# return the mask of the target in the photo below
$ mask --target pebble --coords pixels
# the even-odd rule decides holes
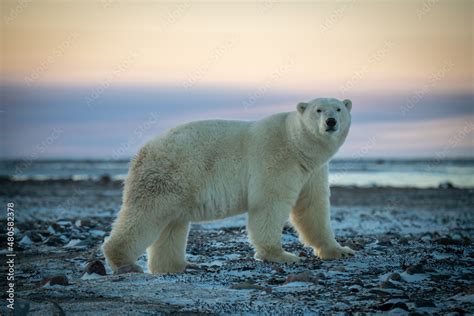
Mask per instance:
[[[338,266],[333,268],[334,271],[343,272],[347,272],[347,269],[343,266]]]
[[[438,187],[441,189],[452,189],[456,187],[452,184],[452,183],[448,181],[443,181],[445,182],[441,182]]]
[[[395,303],[386,303],[378,306],[378,309],[382,311],[388,311],[393,310],[398,308],[404,310],[404,311],[408,311],[409,310],[408,306],[405,303],[399,302]]]
[[[377,244],[381,246],[390,246],[392,245],[391,238],[390,236],[382,236],[378,238],[378,240]]]
[[[101,230],[94,229],[89,231],[89,234],[94,237],[102,237],[106,235],[106,232],[105,232]]]
[[[64,240],[57,236],[55,236],[53,235],[46,240],[46,244],[49,246],[60,246],[64,244]]]
[[[401,281],[402,279],[400,274],[398,273],[392,273],[389,277],[388,279],[396,281]]]
[[[415,264],[417,265],[412,265],[407,267],[406,272],[411,275],[416,274],[420,274],[425,272],[424,266],[421,264]]]
[[[387,289],[388,288],[394,289],[395,288],[399,288],[396,285],[391,282],[387,280],[388,281],[384,281],[381,285],[380,287],[383,288]]]
[[[268,284],[273,285],[278,285],[285,284],[286,280],[287,279],[279,278],[274,277],[274,278],[269,279],[267,282]]]
[[[416,307],[436,307],[436,306],[432,300],[426,299],[417,299],[415,302]]]
[[[60,285],[65,286],[69,285],[69,283],[68,278],[64,275],[58,275],[56,276],[45,278],[42,280],[42,284],[45,285],[47,284],[52,285]]]
[[[28,246],[32,244],[33,243],[31,239],[27,236],[29,235],[25,235],[19,242],[20,245],[24,246]]]
[[[412,240],[408,237],[401,237],[399,240],[399,244],[404,245],[408,245],[410,240]]]
[[[356,285],[363,287],[364,285],[363,281],[359,278],[357,278],[353,280],[353,284]]]
[[[279,274],[285,273],[285,270],[279,266],[278,265],[274,265],[273,268],[273,270],[277,273],[281,273]]]
[[[451,276],[446,274],[439,274],[437,275],[435,274],[430,276],[431,278],[431,280],[436,281],[443,281],[447,280],[452,277]]]
[[[84,270],[85,273],[91,274],[93,273],[104,276],[106,275],[106,270],[103,263],[101,262],[102,261],[97,260],[89,262]]]
[[[450,237],[444,237],[434,240],[435,243],[443,245],[459,245],[459,246],[464,244],[462,240],[454,239]]]
[[[100,180],[99,180],[101,184],[106,184],[110,183],[112,179],[111,180],[111,176],[107,174],[103,174],[100,178]]]
[[[299,273],[296,274],[292,274],[288,275],[288,276],[285,283],[296,282],[307,282],[316,283],[320,280],[319,279],[318,277],[313,275],[311,272],[307,271]]]
[[[90,227],[92,224],[90,220],[88,219],[79,219],[81,220],[76,220],[75,225],[78,227]]]

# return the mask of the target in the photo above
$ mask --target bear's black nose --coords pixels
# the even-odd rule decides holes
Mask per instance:
[[[328,118],[326,121],[327,126],[330,127],[334,127],[337,123],[336,119],[332,118]]]

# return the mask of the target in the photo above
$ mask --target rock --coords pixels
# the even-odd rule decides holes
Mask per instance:
[[[64,230],[64,227],[63,227],[57,223],[52,223],[51,226],[54,230],[56,232],[64,232],[65,228]]]
[[[271,285],[278,285],[285,284],[286,280],[287,279],[282,278],[278,278],[274,277],[274,278],[269,279],[267,283]]]
[[[31,241],[34,242],[41,242],[43,241],[43,237],[39,233],[35,232],[29,232],[25,235],[28,236]]]
[[[443,189],[452,189],[456,187],[452,184],[452,183],[448,181],[444,181],[439,184],[438,188]]]
[[[394,273],[392,274],[387,278],[391,280],[400,282],[402,279],[400,274],[398,273]]]
[[[415,302],[416,307],[436,307],[436,306],[432,300],[426,299],[417,299]]]
[[[54,236],[54,235],[50,237],[45,241],[46,245],[51,246],[60,246],[64,244],[64,240],[57,236]]]
[[[75,226],[80,227],[91,227],[92,225],[92,224],[91,220],[87,219],[80,219],[75,222]]]
[[[406,272],[411,275],[416,274],[420,274],[425,272],[424,266],[421,264],[415,264],[417,265],[412,265],[407,267]]]
[[[444,281],[449,279],[450,277],[451,279],[451,275],[435,274],[430,276],[431,280],[436,281]]]
[[[393,289],[398,288],[397,286],[388,280],[387,280],[383,282],[380,287],[382,288],[389,289],[389,288]]]
[[[358,241],[346,241],[343,245],[343,246],[347,246],[356,251],[358,251],[364,249],[365,244]]]
[[[404,245],[408,245],[410,240],[412,239],[408,237],[401,237],[399,240],[399,244]]]
[[[112,180],[110,175],[106,174],[103,174],[100,178],[100,180],[99,180],[101,184],[109,184],[111,181]]]
[[[442,245],[456,245],[460,246],[464,244],[465,243],[461,240],[454,239],[450,237],[444,237],[434,240],[435,243]]]
[[[461,308],[457,307],[453,309],[453,312],[458,314],[459,315],[464,315],[468,313],[467,311]]]
[[[31,239],[27,236],[29,235],[25,235],[19,242],[20,245],[23,246],[29,246],[33,243]]]
[[[279,266],[278,265],[274,265],[273,268],[273,270],[277,273],[281,273],[279,274],[285,273],[285,270]]]
[[[359,278],[357,278],[353,280],[353,284],[356,285],[363,287],[364,285],[363,281]]]
[[[399,308],[400,309],[407,311],[409,310],[408,306],[405,303],[399,302],[395,303],[387,303],[377,306],[377,309],[383,311],[388,311]]]
[[[48,284],[52,286],[53,285],[58,285],[65,286],[69,285],[68,278],[64,275],[58,275],[56,276],[44,278],[42,281],[43,286],[44,285]]]
[[[288,276],[285,283],[296,282],[306,282],[317,283],[319,280],[319,278],[315,276],[313,276],[311,272],[307,271],[304,272],[296,274],[292,274],[288,275]]]
[[[333,268],[334,271],[343,272],[347,272],[347,269],[343,266],[338,266]]]
[[[465,237],[462,239],[456,239],[452,238],[449,236],[445,237],[442,237],[434,240],[434,242],[440,245],[447,246],[451,246],[449,245],[456,246],[468,246],[471,242],[471,240],[470,239]]]
[[[378,295],[377,296],[387,297],[391,296],[391,293],[383,290],[376,289],[372,289],[368,292]]]
[[[102,237],[106,235],[106,232],[105,232],[101,230],[93,229],[89,231],[89,234],[93,237]]]
[[[104,276],[105,274],[106,276],[106,270],[102,262],[98,260],[93,261],[89,262],[84,270],[84,273],[93,274],[93,273]]]
[[[379,237],[378,240],[377,244],[381,246],[391,246],[392,244],[391,239],[393,239],[389,236],[384,235],[384,236]]]

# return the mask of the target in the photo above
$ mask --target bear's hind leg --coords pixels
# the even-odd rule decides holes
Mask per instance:
[[[110,236],[105,242],[102,249],[107,262],[115,273],[142,272],[144,271],[135,263],[139,256],[143,254],[147,247],[155,241],[159,237],[160,233],[166,226],[167,222],[158,222],[149,218],[152,212],[147,212],[143,210],[137,211],[124,206],[120,212],[118,217],[114,225]]]
[[[167,225],[161,234],[159,239],[152,244],[148,249],[148,268],[150,272],[154,274],[175,273],[179,273],[185,270],[187,263],[185,259],[185,255],[187,240],[189,229],[189,223],[186,221],[173,221]]]

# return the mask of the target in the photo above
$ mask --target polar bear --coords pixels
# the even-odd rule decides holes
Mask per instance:
[[[280,236],[289,217],[304,244],[310,246],[321,259],[335,259],[354,254],[352,249],[342,246],[336,241],[330,222],[330,193],[328,181],[328,162],[345,140],[350,127],[352,101],[327,98],[319,98],[311,101],[298,103],[294,112],[276,114],[255,122],[215,120],[193,122],[172,129],[162,136],[147,143],[133,160],[124,186],[123,205],[114,224],[110,237],[104,242],[103,251],[108,263],[115,273],[144,272],[134,262],[147,248],[148,254],[148,268],[151,273],[179,273],[186,269],[185,251],[190,222],[214,220],[248,212],[248,236],[255,250],[255,259],[281,263],[294,263],[300,258],[283,250]]]

